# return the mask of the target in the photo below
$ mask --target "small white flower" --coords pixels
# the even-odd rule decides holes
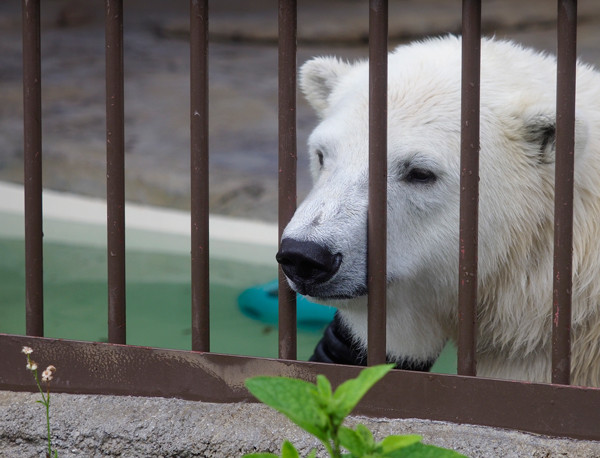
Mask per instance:
[[[26,366],[27,369],[33,371],[37,370],[38,366],[34,361],[28,361],[27,365]]]
[[[33,349],[31,347],[25,346],[22,349],[22,353],[26,354],[27,355],[31,354],[33,351]]]
[[[42,374],[42,381],[44,382],[48,382],[52,380],[53,378],[52,371],[51,371],[47,368]]]
[[[52,375],[55,371],[56,373],[56,367],[52,365],[49,365],[46,369],[46,371],[49,371]]]

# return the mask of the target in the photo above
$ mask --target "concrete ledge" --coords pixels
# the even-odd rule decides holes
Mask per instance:
[[[222,404],[202,403],[175,399],[54,394],[51,397],[51,424],[54,443],[61,458],[76,457],[235,457],[254,451],[267,451],[278,452],[284,438],[291,440],[304,456],[313,447],[318,446],[318,441],[302,431],[277,412],[261,404]],[[421,434],[424,438],[424,442],[454,449],[470,457],[600,457],[600,442],[550,438],[517,432],[474,426],[416,420],[395,420],[354,417],[349,419],[348,424],[362,423],[368,426],[379,439],[389,434]],[[37,394],[0,391],[0,456],[25,458],[43,456],[45,448],[45,422],[43,406],[34,402],[40,398]]]
[[[44,241],[83,246],[90,246],[106,249],[106,224],[107,204],[105,199],[95,198],[44,189],[43,194],[44,216]],[[125,213],[127,249],[160,253],[190,255],[191,216],[189,211],[141,205],[126,201]],[[268,266],[275,265],[274,257],[277,250],[278,228],[276,224],[228,216],[210,214],[209,219],[210,247],[211,257]],[[22,185],[0,181],[0,237],[24,239],[24,190]]]

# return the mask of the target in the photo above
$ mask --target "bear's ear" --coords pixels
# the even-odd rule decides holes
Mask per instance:
[[[527,118],[525,124],[525,140],[533,147],[528,151],[538,163],[543,164],[555,163],[556,141],[556,127],[555,116],[552,111],[550,114],[537,114]],[[576,157],[584,151],[588,140],[588,131],[587,124],[580,119],[576,113],[575,128],[575,155]]]
[[[525,127],[524,136],[526,141],[531,147],[526,152],[537,162],[543,164],[553,163],[555,159],[555,139],[556,127],[555,120],[553,115],[539,114],[526,119],[524,129]]]
[[[320,117],[329,105],[328,100],[329,96],[342,76],[353,66],[334,57],[318,57],[310,60],[303,65],[300,70],[300,87],[307,100]]]

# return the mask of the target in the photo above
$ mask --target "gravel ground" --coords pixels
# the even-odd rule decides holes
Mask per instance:
[[[318,441],[301,430],[280,414],[262,404],[224,404],[202,403],[173,399],[56,394],[52,398],[52,422],[53,440],[61,458],[90,457],[239,457],[244,453],[260,451],[279,452],[283,439],[289,439],[306,456],[311,449],[318,446]],[[474,426],[418,420],[394,420],[351,417],[348,421],[349,427],[361,422],[372,430],[377,440],[391,434],[417,434],[423,436],[423,442],[455,450],[473,458],[559,458],[600,458],[600,443],[546,437],[530,434]],[[43,407],[35,402],[40,395],[0,391],[0,457],[31,458],[42,456],[46,434]]]

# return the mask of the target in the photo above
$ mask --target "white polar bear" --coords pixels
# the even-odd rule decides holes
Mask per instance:
[[[481,123],[477,371],[482,376],[549,382],[551,377],[551,345],[556,59],[510,42],[486,39],[482,40],[481,91]],[[387,349],[389,357],[398,361],[429,361],[436,358],[448,339],[457,341],[457,326],[461,38],[447,37],[400,46],[389,56],[388,111],[388,274]],[[330,57],[312,59],[301,68],[301,89],[321,119],[308,141],[315,184],[285,230],[278,258],[293,290],[338,308],[342,319],[363,346],[367,339],[366,254],[368,158],[368,63],[349,64]],[[584,64],[578,64],[575,162],[572,352],[572,384],[600,387],[600,74]]]

